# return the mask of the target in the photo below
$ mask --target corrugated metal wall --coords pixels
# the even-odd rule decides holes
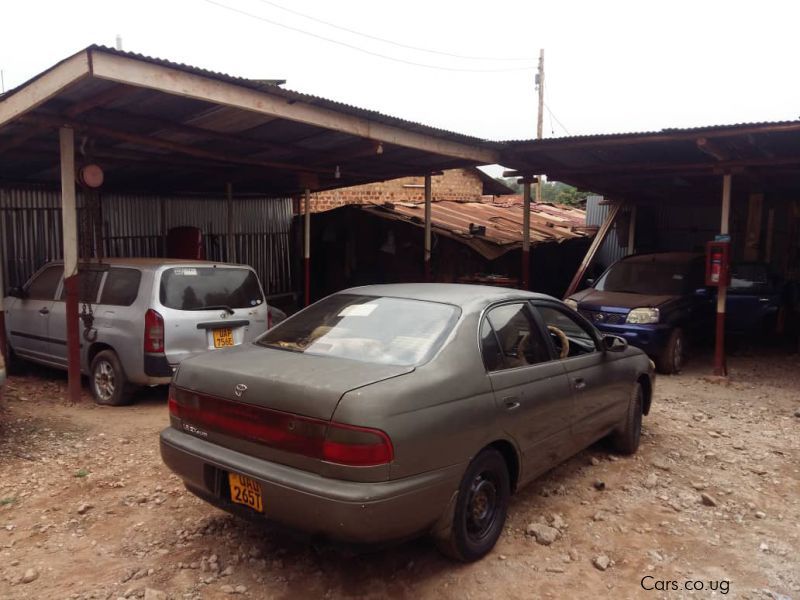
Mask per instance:
[[[228,217],[226,201],[221,198],[195,198],[105,194],[101,198],[104,246],[104,255],[110,257],[156,257],[164,255],[164,235],[173,226],[196,226],[204,232],[207,259],[248,264],[257,271],[267,294],[279,294],[293,291],[291,273],[291,240],[292,204],[290,199],[272,199],[260,198],[234,199],[231,204],[233,237],[229,248],[227,230]],[[34,271],[47,261],[62,258],[60,196],[56,191],[13,189],[0,189],[0,250],[2,254],[2,276],[6,287],[22,285]],[[79,223],[85,199],[78,194]]]
[[[603,244],[598,251],[594,262],[604,268],[627,255],[627,239],[623,241],[623,245],[620,245],[620,239],[616,228],[612,228],[609,232]],[[600,227],[605,220],[610,210],[610,206],[601,204],[604,199],[602,195],[587,196],[586,211],[586,222],[587,226]]]

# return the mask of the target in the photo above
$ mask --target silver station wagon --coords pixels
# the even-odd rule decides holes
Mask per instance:
[[[268,308],[257,274],[248,266],[199,261],[164,259],[131,258],[81,264],[79,277],[81,349],[81,370],[90,377],[90,387],[95,400],[100,404],[121,405],[130,402],[132,387],[169,383],[176,367],[184,359],[205,352],[238,345],[252,340],[265,331],[268,325]],[[7,338],[14,356],[58,368],[67,368],[66,323],[62,263],[49,263],[40,269],[23,288],[11,290],[11,297],[5,300]]]
[[[606,435],[619,453],[633,453],[638,449],[643,415],[650,411],[655,369],[646,355],[615,336],[602,336],[588,321],[556,299],[534,293],[480,286],[437,284],[402,284],[355,288],[331,295],[282,322],[254,342],[183,361],[175,376],[169,399],[171,425],[161,433],[161,454],[166,464],[183,479],[188,489],[208,502],[236,514],[265,517],[313,534],[356,543],[386,542],[430,532],[447,555],[463,561],[476,560],[491,550],[503,529],[510,495],[524,484]]]

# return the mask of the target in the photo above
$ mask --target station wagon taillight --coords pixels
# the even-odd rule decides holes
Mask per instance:
[[[390,463],[393,459],[393,446],[387,434],[381,430],[327,421],[195,393],[171,385],[168,402],[170,414],[197,428],[210,432],[215,432],[247,440],[277,449],[307,456],[329,462],[349,466],[376,466]]]
[[[162,317],[159,313],[152,309],[148,309],[145,314],[144,351],[148,353],[161,353],[165,352],[164,343],[164,322]]]

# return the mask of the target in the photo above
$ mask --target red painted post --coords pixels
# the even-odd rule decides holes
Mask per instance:
[[[5,312],[0,306],[0,355],[1,353],[5,363],[8,363],[7,341],[6,337],[5,328],[5,323],[4,316]],[[0,298],[0,304],[2,304],[2,298]]]
[[[66,303],[65,303],[67,334],[68,362],[68,383],[70,400],[74,402],[80,399],[81,391],[80,348],[79,319],[79,277],[75,275],[65,279]]]
[[[728,375],[725,352],[725,329],[727,286],[727,282],[723,277],[718,288],[717,302],[716,325],[714,360],[714,375],[724,377]],[[723,187],[721,213],[721,224],[720,231],[721,235],[729,235],[729,230],[731,195],[731,175],[726,173],[723,177]]]
[[[310,194],[310,189],[306,188],[304,196],[304,271],[305,275],[304,296],[304,306],[310,305],[311,301],[310,287],[311,283],[310,258],[310,249],[311,245],[310,238],[311,232],[310,223],[311,217]]]

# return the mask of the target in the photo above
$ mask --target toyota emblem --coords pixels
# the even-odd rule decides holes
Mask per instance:
[[[235,388],[234,392],[236,397],[242,397],[243,393],[248,389],[248,386],[242,383],[240,383],[235,386]]]

